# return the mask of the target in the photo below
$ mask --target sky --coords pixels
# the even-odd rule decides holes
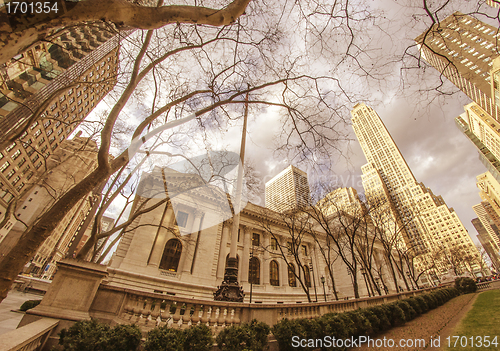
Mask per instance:
[[[350,121],[349,110],[358,102],[365,102],[379,114],[418,182],[422,182],[437,195],[441,195],[448,206],[454,209],[476,243],[476,232],[470,221],[476,217],[471,207],[480,202],[476,181],[476,176],[487,171],[479,159],[475,148],[455,125],[454,118],[463,113],[463,106],[471,101],[449,83],[445,82],[444,89],[451,95],[440,95],[428,90],[436,85],[440,77],[434,68],[422,69],[405,69],[407,62],[395,59],[402,56],[405,49],[414,44],[413,39],[423,32],[430,23],[420,7],[411,0],[374,0],[366,3],[370,13],[381,13],[380,21],[375,22],[379,27],[366,28],[368,55],[361,60],[365,66],[371,65],[370,55],[383,63],[384,78],[369,86],[364,86],[347,72],[338,77],[354,91],[358,89],[356,98],[345,106],[342,113],[345,120]],[[331,153],[329,170],[312,168],[308,163],[301,164],[275,152],[276,140],[281,130],[279,111],[273,106],[249,116],[246,157],[246,161],[254,167],[259,185],[259,195],[252,202],[264,206],[264,184],[291,163],[308,172],[310,186],[317,181],[335,182],[339,187],[353,187],[362,194],[361,167],[366,161],[351,126],[344,126],[350,142],[341,142],[338,147],[342,153]],[[223,134],[211,136],[211,149],[223,148],[239,153],[241,133],[241,119],[232,125]],[[464,12],[473,7],[478,1],[452,1],[440,18],[458,10]],[[106,98],[99,108],[109,108],[112,103]],[[123,112],[128,116],[135,116],[133,108]],[[205,151],[201,148],[190,152],[194,154]],[[111,212],[119,210],[120,206],[116,203]],[[310,67],[313,71],[319,67]]]

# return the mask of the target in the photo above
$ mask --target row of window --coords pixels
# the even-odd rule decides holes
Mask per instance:
[[[173,272],[177,272],[182,250],[182,243],[177,239],[170,239],[166,244],[160,261],[159,268]],[[261,284],[260,273],[260,260],[256,257],[252,257],[249,262],[249,283],[254,284]],[[272,260],[269,265],[269,283],[273,286],[280,286],[280,281],[279,264],[276,260]],[[302,275],[297,273],[293,264],[288,264],[288,281],[290,287],[297,287],[296,277]],[[304,264],[302,274],[305,277],[305,283],[307,287],[311,286],[309,267]],[[226,258],[226,265],[227,267],[227,262],[229,255]],[[239,257],[237,257],[237,261],[239,261]]]

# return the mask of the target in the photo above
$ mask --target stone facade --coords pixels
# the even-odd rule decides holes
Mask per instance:
[[[141,196],[136,197],[132,213],[141,206],[158,204],[163,201],[157,208],[138,217],[124,235],[108,267],[108,286],[157,293],[186,298],[213,299],[213,293],[222,280],[230,247],[232,221],[224,216],[224,207],[228,207],[226,195],[218,188],[196,187],[194,193],[187,190],[186,184],[198,182],[197,177],[180,173],[166,173],[157,169],[153,174],[144,174],[139,187]],[[253,204],[248,203],[241,213],[237,248],[238,262],[238,279],[245,293],[245,302],[250,301],[250,290],[255,303],[286,303],[307,302],[306,295],[299,281],[310,281],[309,291],[313,300],[323,298],[322,276],[328,277],[325,263],[313,238],[307,235],[303,237],[296,258],[287,252],[292,239],[290,232],[281,214]],[[345,266],[340,258],[335,261],[334,266],[336,288],[341,298],[353,296],[351,279]],[[384,278],[390,292],[395,292],[396,288],[384,263],[381,247],[376,245],[374,258],[378,266],[382,267]],[[368,291],[360,273],[358,277],[361,296],[368,296]],[[327,277],[325,287],[327,299],[333,299],[332,284]],[[299,272],[297,279],[291,279],[288,264],[293,265],[295,272]],[[173,201],[167,202],[165,194],[169,194]]]

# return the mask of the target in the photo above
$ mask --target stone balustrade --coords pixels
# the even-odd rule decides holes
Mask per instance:
[[[0,342],[0,350],[5,351],[29,351],[42,350],[49,337],[58,324],[59,320],[47,318],[43,318],[20,328],[13,330],[2,335]]]
[[[96,318],[107,319],[112,319],[117,323],[137,324],[141,329],[146,331],[156,327],[166,325],[172,328],[184,329],[194,325],[203,323],[213,329],[215,333],[228,326],[249,322],[254,319],[264,322],[271,326],[283,319],[315,318],[328,313],[338,313],[378,305],[421,294],[434,289],[412,291],[396,294],[337,301],[310,303],[280,304],[240,303],[198,300],[178,297],[157,293],[142,292],[102,285],[97,296],[108,296],[116,300],[119,293],[122,302],[120,307],[115,309],[114,316],[103,314],[103,309],[90,309],[90,315]],[[98,305],[103,306],[108,305],[101,303]]]

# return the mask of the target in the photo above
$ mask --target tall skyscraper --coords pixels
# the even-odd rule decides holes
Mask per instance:
[[[281,172],[265,184],[265,199],[266,207],[277,212],[283,212],[303,207],[309,205],[309,186],[307,177],[307,173],[291,165]]]
[[[407,249],[419,255],[418,263],[422,269],[425,262],[430,262],[429,257],[439,251],[448,251],[458,249],[473,255],[477,256],[477,251],[465,228],[452,208],[448,208],[442,197],[434,195],[430,189],[417,182],[401,153],[381,119],[373,109],[362,103],[356,105],[351,112],[353,128],[359,141],[368,163],[362,167],[362,180],[368,202],[386,202],[395,221],[399,222],[405,228],[401,232]],[[436,268],[443,273],[449,268],[446,262],[436,262]]]
[[[497,28],[482,22],[473,17],[456,12],[427,30],[415,39],[420,48],[422,57],[474,101],[493,118],[500,122],[500,110],[494,98],[495,94],[496,82],[500,82],[498,78],[498,73],[490,75],[494,59],[499,56],[498,38],[500,34]]]
[[[478,149],[479,158],[486,168],[497,181],[500,181],[500,124],[488,114],[478,105],[474,102],[464,106],[465,112],[459,116],[455,118],[456,125],[473,144]]]
[[[495,241],[491,237],[486,228],[482,223],[479,218],[474,218],[471,222],[478,233],[477,237],[479,241],[485,250],[492,263],[497,272],[500,268],[500,249]]]
[[[0,141],[15,134],[19,126],[25,124],[29,125],[26,130],[17,140],[0,152],[0,213],[15,198],[19,198],[46,168],[46,160],[115,85],[118,65],[119,36],[96,24],[92,26],[85,26],[62,29],[54,43],[42,43],[15,58],[7,64],[0,68]],[[41,108],[41,118],[33,122],[33,112]]]

